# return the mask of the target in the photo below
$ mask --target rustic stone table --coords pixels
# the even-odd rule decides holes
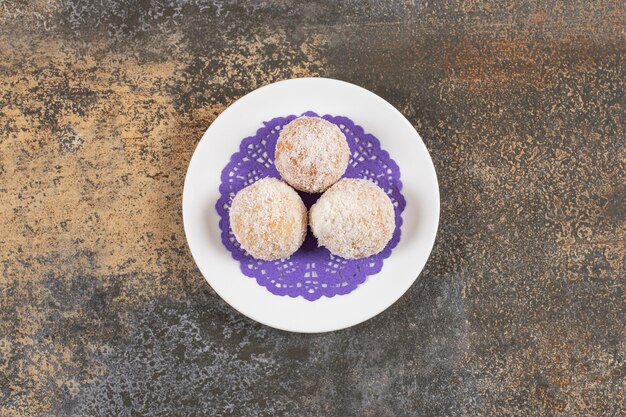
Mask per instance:
[[[0,1],[0,415],[153,416],[223,415],[244,416],[451,416],[501,415],[614,416],[625,412],[625,278],[624,269],[625,159],[624,146],[625,14],[622,1],[512,2],[506,5],[483,1],[321,2],[56,0]],[[329,334],[299,335],[269,329],[238,314],[214,293],[197,270],[186,246],[181,217],[181,193],[187,163],[202,133],[226,106],[253,89],[276,80],[304,76],[325,76],[350,81],[376,92],[402,111],[422,135],[439,173],[442,208],[440,230],[432,256],[417,282],[400,301],[379,316],[354,328]]]

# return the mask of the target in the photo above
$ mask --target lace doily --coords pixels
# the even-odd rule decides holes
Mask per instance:
[[[243,274],[252,278],[275,295],[301,296],[310,301],[318,300],[321,296],[329,297],[350,293],[369,276],[376,274],[381,270],[384,259],[390,256],[392,250],[400,240],[401,216],[406,204],[401,192],[400,168],[381,147],[378,138],[364,132],[363,128],[347,117],[326,115],[322,117],[338,126],[346,136],[351,152],[350,160],[344,177],[369,179],[386,191],[394,205],[396,226],[392,239],[383,251],[370,257],[357,260],[347,260],[333,255],[326,249],[318,246],[315,238],[309,229],[304,245],[288,259],[268,262],[255,259],[241,249],[231,230],[228,213],[232,199],[237,192],[258,180],[267,177],[281,178],[273,163],[276,142],[281,128],[298,116],[292,115],[285,117],[278,117],[266,122],[253,136],[243,139],[238,152],[234,153],[221,174],[220,197],[215,205],[220,218],[221,241],[240,265]],[[300,193],[308,209],[320,195]],[[312,112],[305,112],[304,116],[318,116]]]

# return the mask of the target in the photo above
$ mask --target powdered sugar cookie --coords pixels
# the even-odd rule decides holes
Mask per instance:
[[[275,160],[275,166],[285,181],[298,190],[310,193],[320,193],[324,191],[338,180],[346,170],[350,154],[350,150],[344,134],[336,125],[321,118],[304,116],[296,119],[287,124],[281,131],[276,145]]]

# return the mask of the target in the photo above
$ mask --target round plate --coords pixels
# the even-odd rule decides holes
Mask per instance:
[[[235,309],[252,319],[269,326],[288,331],[312,333],[331,331],[353,326],[378,314],[398,300],[417,278],[428,258],[435,240],[439,218],[439,192],[435,170],[427,149],[418,134],[408,120],[388,102],[371,92],[350,83],[324,78],[301,78],[278,82],[255,90],[235,102],[220,115],[207,130],[198,144],[189,165],[183,190],[183,215],[185,232],[192,255],[205,279],[220,296]],[[370,277],[353,292],[328,298],[324,297],[312,302],[300,297],[275,296],[251,278],[241,274],[239,263],[233,259],[220,240],[219,217],[214,206],[219,196],[220,174],[232,154],[237,151],[243,138],[253,135],[263,122],[278,116],[303,113],[310,110],[322,115],[326,114],[347,116],[379,139],[382,146],[399,165],[403,187],[402,191],[407,203],[403,216],[402,233],[399,244],[385,261],[381,272]]]

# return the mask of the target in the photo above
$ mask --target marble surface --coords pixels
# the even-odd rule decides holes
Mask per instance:
[[[137,416],[471,416],[482,415],[549,416],[615,416],[625,413],[626,367],[624,240],[626,203],[624,135],[625,11],[620,1],[493,2],[487,1],[335,1],[65,0],[0,0],[0,415]],[[305,76],[326,76],[356,83],[381,95],[399,109],[420,132],[434,160],[440,181],[442,210],[439,234],[431,258],[417,282],[400,301],[376,318],[348,330],[318,335],[291,334],[264,327],[238,314],[217,297],[198,272],[186,246],[181,217],[181,195],[186,166],[203,131],[226,106],[253,89],[276,80]]]

